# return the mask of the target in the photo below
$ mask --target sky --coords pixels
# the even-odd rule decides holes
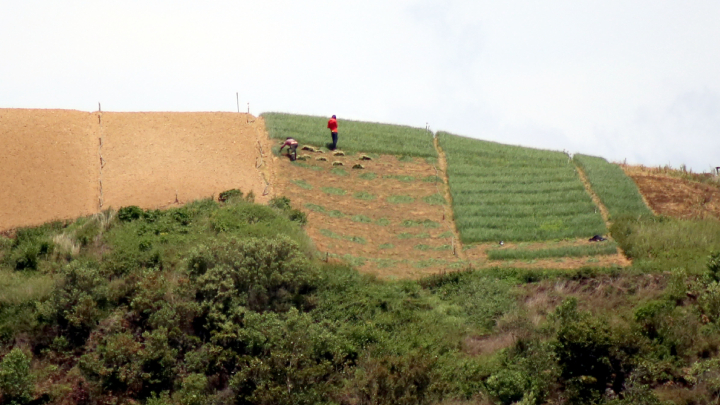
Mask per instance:
[[[460,1],[447,0],[275,1],[75,1],[26,0],[4,3],[0,23],[0,108],[57,108],[95,111],[100,101],[104,111],[237,111],[236,92],[243,110],[256,114],[273,111],[329,116],[336,113],[342,128],[342,118],[424,127],[497,142],[601,156],[611,161],[656,166],[687,167],[699,173],[720,165],[720,2],[716,0],[628,0]]]

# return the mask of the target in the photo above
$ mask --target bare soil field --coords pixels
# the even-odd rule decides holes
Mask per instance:
[[[652,168],[636,166],[621,165],[626,174],[634,180],[643,196],[653,211],[657,214],[670,216],[683,219],[700,219],[711,218],[720,219],[720,187],[710,184],[698,182],[663,173]]]
[[[265,202],[269,198],[262,196],[266,184],[255,167],[258,154],[257,137],[253,124],[248,124],[246,115],[234,113],[144,113],[102,113],[100,130],[103,141],[102,154],[105,165],[102,170],[103,192],[103,207],[119,207],[129,205],[136,205],[145,208],[160,208],[175,204],[183,204],[200,198],[217,197],[218,193],[227,189],[238,188],[244,192],[253,191],[258,202]]]
[[[97,213],[99,192],[98,183],[99,159],[98,155],[97,116],[87,112],[60,110],[0,109],[0,200],[0,231],[21,226],[34,225],[57,219],[67,219]]]
[[[259,134],[264,132],[254,117],[235,113],[140,113],[84,112],[69,110],[0,109],[0,231],[38,224],[57,219],[70,219],[95,213],[103,209],[134,205],[144,208],[160,208],[217,195],[226,189],[239,188],[244,192],[253,191],[258,202],[268,201],[270,193],[260,171],[256,168],[261,158],[259,150]]]
[[[452,222],[445,212],[445,206],[436,201],[439,184],[432,180],[437,173],[432,165],[419,158],[401,160],[394,156],[377,156],[369,161],[359,161],[359,155],[335,156],[331,153],[316,153],[299,151],[300,155],[309,153],[310,157],[307,161],[290,162],[285,156],[274,156],[276,175],[274,186],[276,194],[290,197],[292,205],[308,213],[307,233],[314,241],[319,252],[332,260],[345,260],[355,265],[362,271],[389,278],[415,278],[464,264],[453,254]],[[357,163],[363,164],[364,169],[351,169]],[[343,166],[333,166],[333,162],[342,162]],[[315,160],[326,157],[327,161]]]

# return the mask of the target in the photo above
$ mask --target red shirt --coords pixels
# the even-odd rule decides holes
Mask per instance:
[[[327,129],[328,127],[331,131],[332,132],[337,132],[338,124],[337,125],[337,120],[333,118],[331,118],[328,122]]]

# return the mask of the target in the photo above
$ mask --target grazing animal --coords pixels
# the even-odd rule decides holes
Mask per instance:
[[[500,246],[503,246],[504,245],[504,241],[501,240],[499,243]]]
[[[600,235],[594,235],[593,237],[588,240],[591,242],[598,242],[604,241],[608,240]]]

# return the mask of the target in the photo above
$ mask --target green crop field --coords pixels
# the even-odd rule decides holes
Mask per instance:
[[[559,152],[519,147],[472,139],[441,132],[437,134],[439,143],[446,155],[448,167],[447,172],[456,224],[463,243],[470,243],[502,240],[515,241],[528,241],[586,237],[607,232],[604,222],[590,196],[585,189],[567,155]]]
[[[338,149],[349,152],[358,152],[399,155],[421,157],[436,157],[437,153],[433,145],[432,134],[423,129],[404,126],[345,120],[340,117],[338,130],[339,134]],[[326,126],[328,118],[324,117],[297,115],[281,113],[263,113],[263,117],[270,137],[276,139],[294,138],[302,144],[308,144],[316,146],[327,146],[331,141],[330,133]]]
[[[564,257],[578,257],[591,256],[612,255],[617,253],[617,244],[613,242],[605,242],[591,245],[569,246],[551,248],[535,249],[520,248],[508,249],[504,248],[488,250],[487,254],[490,260],[525,260]]]
[[[625,215],[652,215],[651,211],[644,202],[635,184],[623,171],[618,165],[613,164],[602,158],[579,154],[575,154],[573,159],[584,171],[594,191],[608,210],[611,218],[615,218]]]

